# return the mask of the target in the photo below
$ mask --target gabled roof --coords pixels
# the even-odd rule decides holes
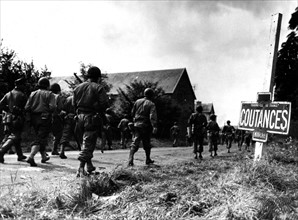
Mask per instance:
[[[157,86],[162,88],[166,94],[173,94],[183,74],[186,74],[188,80],[192,89],[192,87],[186,69],[187,68],[181,68],[177,69],[171,69],[159,70],[145,71],[133,72],[111,73],[107,73],[107,80],[106,78],[107,83],[112,85],[112,87],[108,94],[118,95],[118,89],[120,88],[125,91],[126,89],[126,85],[130,85],[134,80],[146,82],[151,82],[155,83],[158,82]],[[76,78],[73,76],[66,76],[62,77],[52,77],[51,83],[58,83],[62,90],[70,90],[69,85],[64,81],[67,80],[73,82]],[[195,95],[193,89],[192,91],[195,98]]]
[[[135,80],[140,81],[140,80],[144,82],[147,81],[155,83],[158,82],[157,86],[162,88],[165,92],[166,93],[170,94],[174,92],[178,83],[184,72],[186,72],[186,68],[180,68],[182,69],[177,69],[155,70],[151,71],[131,72],[115,73],[107,74],[108,77],[107,82],[113,85],[112,89],[110,91],[111,94],[118,94],[117,89],[120,88],[124,90],[125,90],[126,86],[127,85],[128,85]]]
[[[213,103],[202,103],[203,111],[203,113],[210,113],[214,112],[214,110]]]

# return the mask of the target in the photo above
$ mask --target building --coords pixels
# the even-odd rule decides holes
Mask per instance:
[[[191,113],[194,112],[194,105],[196,97],[186,69],[187,68],[180,68],[178,69],[152,70],[148,71],[129,72],[115,73],[108,73],[106,78],[107,83],[113,85],[108,94],[116,98],[119,94],[119,88],[125,91],[127,85],[134,81],[150,82],[154,83],[158,82],[157,86],[162,88],[167,96],[171,98],[172,102],[172,105],[176,106],[180,109],[181,115],[179,119],[178,124],[181,129],[181,137],[185,137],[187,130],[187,121]],[[54,77],[51,79],[51,83],[55,82],[60,84],[61,88],[67,90],[69,85],[64,80],[72,81],[76,80],[74,76],[68,77]]]

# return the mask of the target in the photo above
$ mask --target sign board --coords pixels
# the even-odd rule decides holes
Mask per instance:
[[[268,133],[263,131],[264,130],[254,130],[252,134],[252,140],[262,142],[267,142],[268,137]]]
[[[243,130],[247,130],[251,131],[261,129],[265,132],[288,135],[290,125],[291,107],[291,102],[273,102],[265,104],[256,103],[248,102],[242,102],[241,107],[239,123],[238,127]]]

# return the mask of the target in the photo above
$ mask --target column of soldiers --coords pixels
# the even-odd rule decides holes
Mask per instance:
[[[37,166],[34,158],[37,153],[41,153],[41,163],[46,163],[50,158],[46,152],[46,148],[48,145],[48,138],[51,132],[54,138],[53,148],[51,154],[58,155],[62,159],[66,159],[65,148],[70,146],[70,140],[74,137],[78,145],[80,151],[78,157],[79,163],[77,176],[83,176],[96,170],[92,162],[93,155],[98,137],[104,138],[103,143],[108,142],[108,146],[111,147],[111,140],[107,139],[109,124],[109,100],[103,85],[101,85],[101,72],[98,67],[92,66],[87,71],[87,81],[81,83],[73,90],[73,95],[68,97],[63,103],[60,95],[61,91],[59,84],[50,84],[49,80],[44,77],[40,78],[38,82],[38,89],[32,92],[28,99],[24,93],[25,80],[22,78],[15,81],[15,88],[4,96],[0,102],[0,110],[4,111],[3,118],[3,123],[7,133],[0,150],[0,163],[4,163],[4,156],[14,145],[17,155],[17,161],[25,161],[32,166]],[[121,129],[121,144],[123,149],[126,148],[128,134],[133,130],[132,140],[128,160],[128,166],[134,166],[134,155],[138,150],[141,142],[142,142],[146,157],[145,163],[148,165],[154,163],[151,157],[151,136],[157,132],[157,118],[156,107],[153,101],[154,96],[154,92],[150,87],[144,90],[144,98],[138,99],[134,104],[131,113],[134,122],[131,122],[126,118],[119,123],[118,128]],[[192,140],[194,159],[202,158],[204,140],[207,132],[210,156],[217,156],[219,135],[220,129],[216,121],[216,115],[211,115],[209,123],[202,111],[202,106],[198,106],[195,113],[191,114],[188,120],[187,137]],[[35,132],[35,138],[31,145],[31,151],[28,157],[24,156],[21,147],[21,136],[25,122],[29,123],[33,128]],[[235,130],[228,120],[226,125],[223,129],[227,147],[229,154]],[[172,133],[176,135],[180,132],[176,123],[171,129]],[[249,148],[249,135],[246,135],[245,141],[247,149]],[[173,145],[177,147],[177,138],[175,135]]]

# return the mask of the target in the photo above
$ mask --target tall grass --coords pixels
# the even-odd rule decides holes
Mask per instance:
[[[1,196],[0,211],[0,218],[31,219],[141,219],[145,220],[158,219],[244,219],[298,219],[298,190],[297,143],[292,142],[292,148],[285,144],[273,142],[269,145],[263,159],[257,163],[253,163],[252,159],[245,154],[200,161],[189,161],[161,167],[118,168],[110,173],[103,173],[93,176],[81,178],[76,178],[73,174],[68,181],[62,181],[52,188],[44,189],[39,188],[35,185],[27,186],[27,190],[19,191],[16,187],[8,194]],[[291,156],[290,162],[280,155]]]

